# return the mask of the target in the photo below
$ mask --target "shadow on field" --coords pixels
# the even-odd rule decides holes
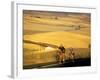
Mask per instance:
[[[75,59],[74,61],[70,60],[66,60],[63,64],[60,64],[57,62],[44,63],[40,64],[31,65],[23,66],[23,69],[31,69],[36,68],[40,69],[45,68],[56,68],[69,67],[77,67],[82,66],[80,67],[85,66],[91,66],[91,59],[90,58],[87,58],[83,59]]]

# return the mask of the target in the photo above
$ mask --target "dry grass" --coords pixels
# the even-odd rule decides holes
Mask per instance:
[[[79,15],[73,14],[68,15],[62,14],[58,15],[57,13],[52,13],[46,12],[48,13],[43,12],[45,13],[38,14],[34,13],[34,15],[29,13],[30,14],[24,14],[23,18],[24,22],[23,21],[24,29],[24,36],[23,34],[24,40],[27,40],[37,42],[53,44],[59,46],[61,44],[63,44],[66,49],[66,59],[69,59],[69,53],[70,53],[68,49],[69,48],[71,47],[74,48],[75,56],[77,58],[83,58],[90,57],[90,52],[89,47],[88,49],[91,40],[90,37],[90,20],[89,22],[90,17],[86,15],[82,14],[77,14]],[[56,49],[50,51],[46,51],[45,49],[46,47],[34,44],[24,42],[23,46],[24,48],[23,59],[24,65],[28,65],[32,64],[43,63],[49,62],[56,61],[55,55],[56,56],[57,54]],[[80,25],[80,29],[79,30],[75,30],[75,26],[77,26]],[[58,18],[56,20],[54,16],[58,16]],[[40,16],[41,17],[36,17],[36,16]]]
[[[27,40],[39,42],[43,42],[57,45],[60,46],[58,45],[62,44],[66,47],[65,48],[71,47],[76,48],[88,48],[88,46],[90,43],[90,37],[88,36],[82,35],[75,33],[67,32],[63,31],[59,31],[57,32],[53,32],[43,33],[32,35],[26,35],[24,36],[24,40]]]

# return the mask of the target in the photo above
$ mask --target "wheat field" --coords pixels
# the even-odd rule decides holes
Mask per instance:
[[[89,45],[91,45],[91,31],[90,16],[92,16],[88,13],[77,13],[59,12],[54,12],[38,11],[24,10],[23,13],[23,66],[28,65],[44,63],[54,62],[57,61],[56,56],[57,56],[57,52],[58,48],[52,46],[59,46],[61,43],[66,49],[66,60],[69,59],[69,52],[68,48],[73,48],[75,53],[75,58],[90,58],[91,56]],[[26,40],[27,42],[24,41]]]

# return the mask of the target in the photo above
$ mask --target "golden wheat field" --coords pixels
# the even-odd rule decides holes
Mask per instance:
[[[57,50],[58,50],[57,46],[61,45],[62,43],[66,50],[66,60],[69,59],[69,52],[68,48],[73,48],[75,53],[75,58],[90,58],[91,56],[90,51],[91,39],[91,24],[90,19],[91,15],[88,13],[78,13],[60,12],[38,11],[24,10],[23,13],[23,66],[30,65],[40,64],[43,63],[56,62],[57,60],[56,58],[57,54]]]

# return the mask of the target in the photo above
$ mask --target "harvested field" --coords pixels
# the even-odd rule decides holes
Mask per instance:
[[[91,46],[91,26],[90,21],[91,15],[88,13],[78,13],[60,12],[52,12],[38,11],[24,10],[23,13],[23,69],[41,68],[48,68],[47,66],[53,64],[57,66],[49,66],[49,68],[52,67],[74,67],[76,63],[76,66],[90,66],[91,62],[91,50],[90,52]],[[59,57],[58,51],[58,47],[62,44],[66,50],[65,55],[65,64],[59,65],[58,64],[58,55]],[[74,56],[74,58],[71,55],[70,48],[73,48]],[[75,60],[74,64],[72,63],[74,59],[74,62]],[[42,67],[45,66],[47,67]]]

